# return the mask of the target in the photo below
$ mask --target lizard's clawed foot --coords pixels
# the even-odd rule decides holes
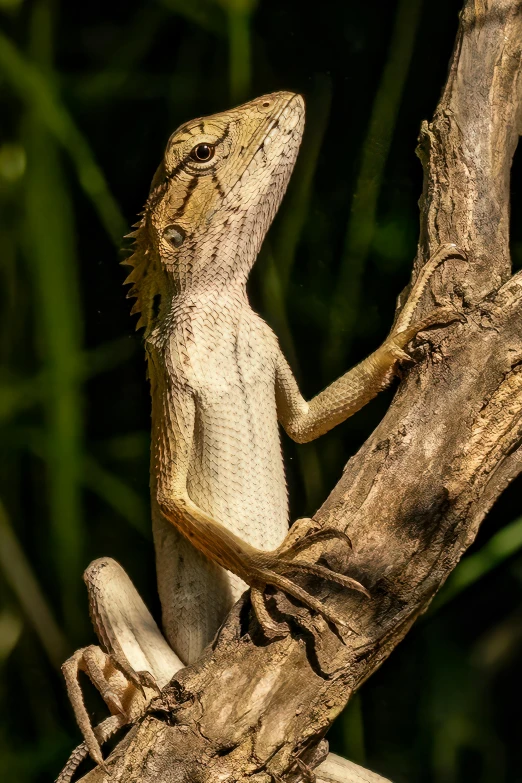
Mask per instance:
[[[134,685],[136,689],[144,696],[144,688],[149,688],[153,690],[159,695],[160,689],[153,675],[148,671],[135,671],[125,657],[114,649],[108,656],[114,668],[122,672],[128,681]]]
[[[391,356],[394,363],[410,363],[414,360],[404,349],[409,342],[420,332],[433,326],[445,326],[457,320],[466,321],[464,315],[451,307],[440,307],[435,309],[424,318],[412,323],[415,310],[435,269],[446,260],[451,257],[459,257],[467,261],[467,254],[455,244],[447,243],[439,247],[434,255],[426,262],[412,288],[405,304],[399,316],[391,333],[377,353],[383,356]]]
[[[403,350],[407,344],[411,340],[421,331],[435,325],[445,326],[456,320],[465,320],[464,316],[453,308],[447,307],[439,307],[417,322],[412,323],[415,310],[421,298],[434,271],[446,260],[451,257],[458,257],[467,261],[467,254],[454,243],[447,243],[440,246],[434,254],[428,260],[420,272],[410,292],[407,300],[399,316],[391,333],[382,347],[391,353],[397,361],[411,361],[411,357]]]
[[[313,770],[301,759],[298,756],[295,760],[296,766],[301,770],[303,783],[316,783],[317,778]]]
[[[68,694],[78,723],[90,755],[97,764],[103,765],[103,755],[86,709],[79,679],[79,672],[85,672],[99,692],[112,714],[121,720],[121,727],[129,721],[128,711],[131,701],[137,698],[144,699],[143,688],[147,687],[158,690],[156,683],[149,672],[135,672],[125,660],[103,652],[100,647],[92,645],[75,652],[61,667],[66,683]]]
[[[363,593],[367,597],[371,597],[366,588],[356,580],[318,564],[292,559],[297,554],[319,542],[335,538],[343,541],[351,548],[351,542],[348,536],[341,531],[328,528],[308,535],[287,547],[283,545],[274,552],[255,552],[249,570],[252,604],[258,620],[266,635],[270,638],[282,637],[288,632],[286,626],[273,620],[266,607],[263,594],[266,586],[271,585],[299,600],[302,604],[320,614],[327,620],[336,626],[349,627],[345,619],[327,607],[323,603],[284,575],[291,571],[311,574],[326,580],[335,582],[347,588]]]
[[[464,321],[465,317],[457,311],[449,307],[441,307],[434,310],[424,318],[403,329],[399,329],[395,328],[385,342],[382,347],[386,351],[390,352],[397,361],[402,362],[413,362],[412,358],[404,349],[407,344],[420,332],[433,326],[445,326],[456,321]]]
[[[273,619],[268,610],[266,604],[263,590],[257,587],[252,587],[250,592],[252,607],[265,636],[270,639],[282,638],[288,634],[288,626],[284,623],[279,623]]]
[[[317,777],[312,768],[300,758],[295,757],[289,770],[292,772],[293,767],[297,768],[297,773],[299,780],[303,783],[317,783]],[[278,774],[271,774],[276,783],[284,783],[283,779]],[[292,780],[295,776],[295,772],[292,776]]]

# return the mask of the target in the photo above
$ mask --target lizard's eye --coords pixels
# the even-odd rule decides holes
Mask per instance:
[[[193,159],[198,162],[206,162],[210,160],[214,156],[215,150],[214,145],[203,143],[199,144],[193,148],[190,154]]]

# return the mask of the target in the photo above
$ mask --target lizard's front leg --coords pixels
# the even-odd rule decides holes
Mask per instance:
[[[465,253],[453,244],[445,244],[429,259],[421,271],[389,336],[377,350],[359,364],[347,372],[309,402],[302,397],[292,371],[281,352],[278,357],[276,381],[276,395],[279,421],[294,440],[300,443],[311,441],[328,431],[354,414],[390,384],[399,362],[412,360],[404,348],[421,331],[435,325],[444,325],[463,318],[454,310],[443,307],[437,308],[420,321],[412,322],[415,310],[431,276],[440,264],[450,257],[466,258]]]

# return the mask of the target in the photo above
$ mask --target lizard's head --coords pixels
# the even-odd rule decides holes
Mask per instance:
[[[209,287],[243,285],[283,196],[295,163],[304,127],[304,102],[300,95],[287,92],[276,92],[262,97],[229,111],[191,121],[177,129],[169,139],[163,160],[156,173],[142,217],[133,235],[136,240],[135,252],[128,261],[134,268],[126,281],[135,285],[129,295],[138,298],[132,312],[142,312],[138,326],[145,326],[147,334],[152,329],[158,313],[165,313],[170,298],[181,291]]]

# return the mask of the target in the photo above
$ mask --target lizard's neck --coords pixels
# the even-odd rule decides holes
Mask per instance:
[[[216,215],[203,230],[195,232],[193,238],[188,237],[178,251],[175,263],[164,266],[175,296],[200,296],[210,292],[215,295],[241,301],[246,300],[246,285],[248,276],[257,256],[268,227],[247,212],[237,213],[225,213],[221,216]]]
[[[206,335],[210,328],[218,330],[217,334],[221,334],[222,330],[226,329],[227,333],[236,332],[245,309],[250,309],[245,287],[224,287],[218,290],[203,286],[191,286],[175,295],[162,323],[158,325],[157,334],[167,337],[172,330],[177,328],[182,324],[189,323],[191,333],[201,332]]]
[[[230,260],[226,261],[227,266],[220,266],[220,253],[212,253],[209,260],[196,257],[195,262],[187,264],[185,275],[178,278],[166,279],[162,288],[160,309],[150,332],[144,339],[149,349],[159,348],[167,344],[174,330],[187,328],[194,337],[196,333],[210,336],[223,335],[223,329],[228,334],[235,333],[245,311],[250,308],[246,290],[246,275],[230,275]],[[219,285],[214,284],[219,278]],[[213,264],[210,270],[208,264]],[[204,261],[198,265],[197,261]]]

